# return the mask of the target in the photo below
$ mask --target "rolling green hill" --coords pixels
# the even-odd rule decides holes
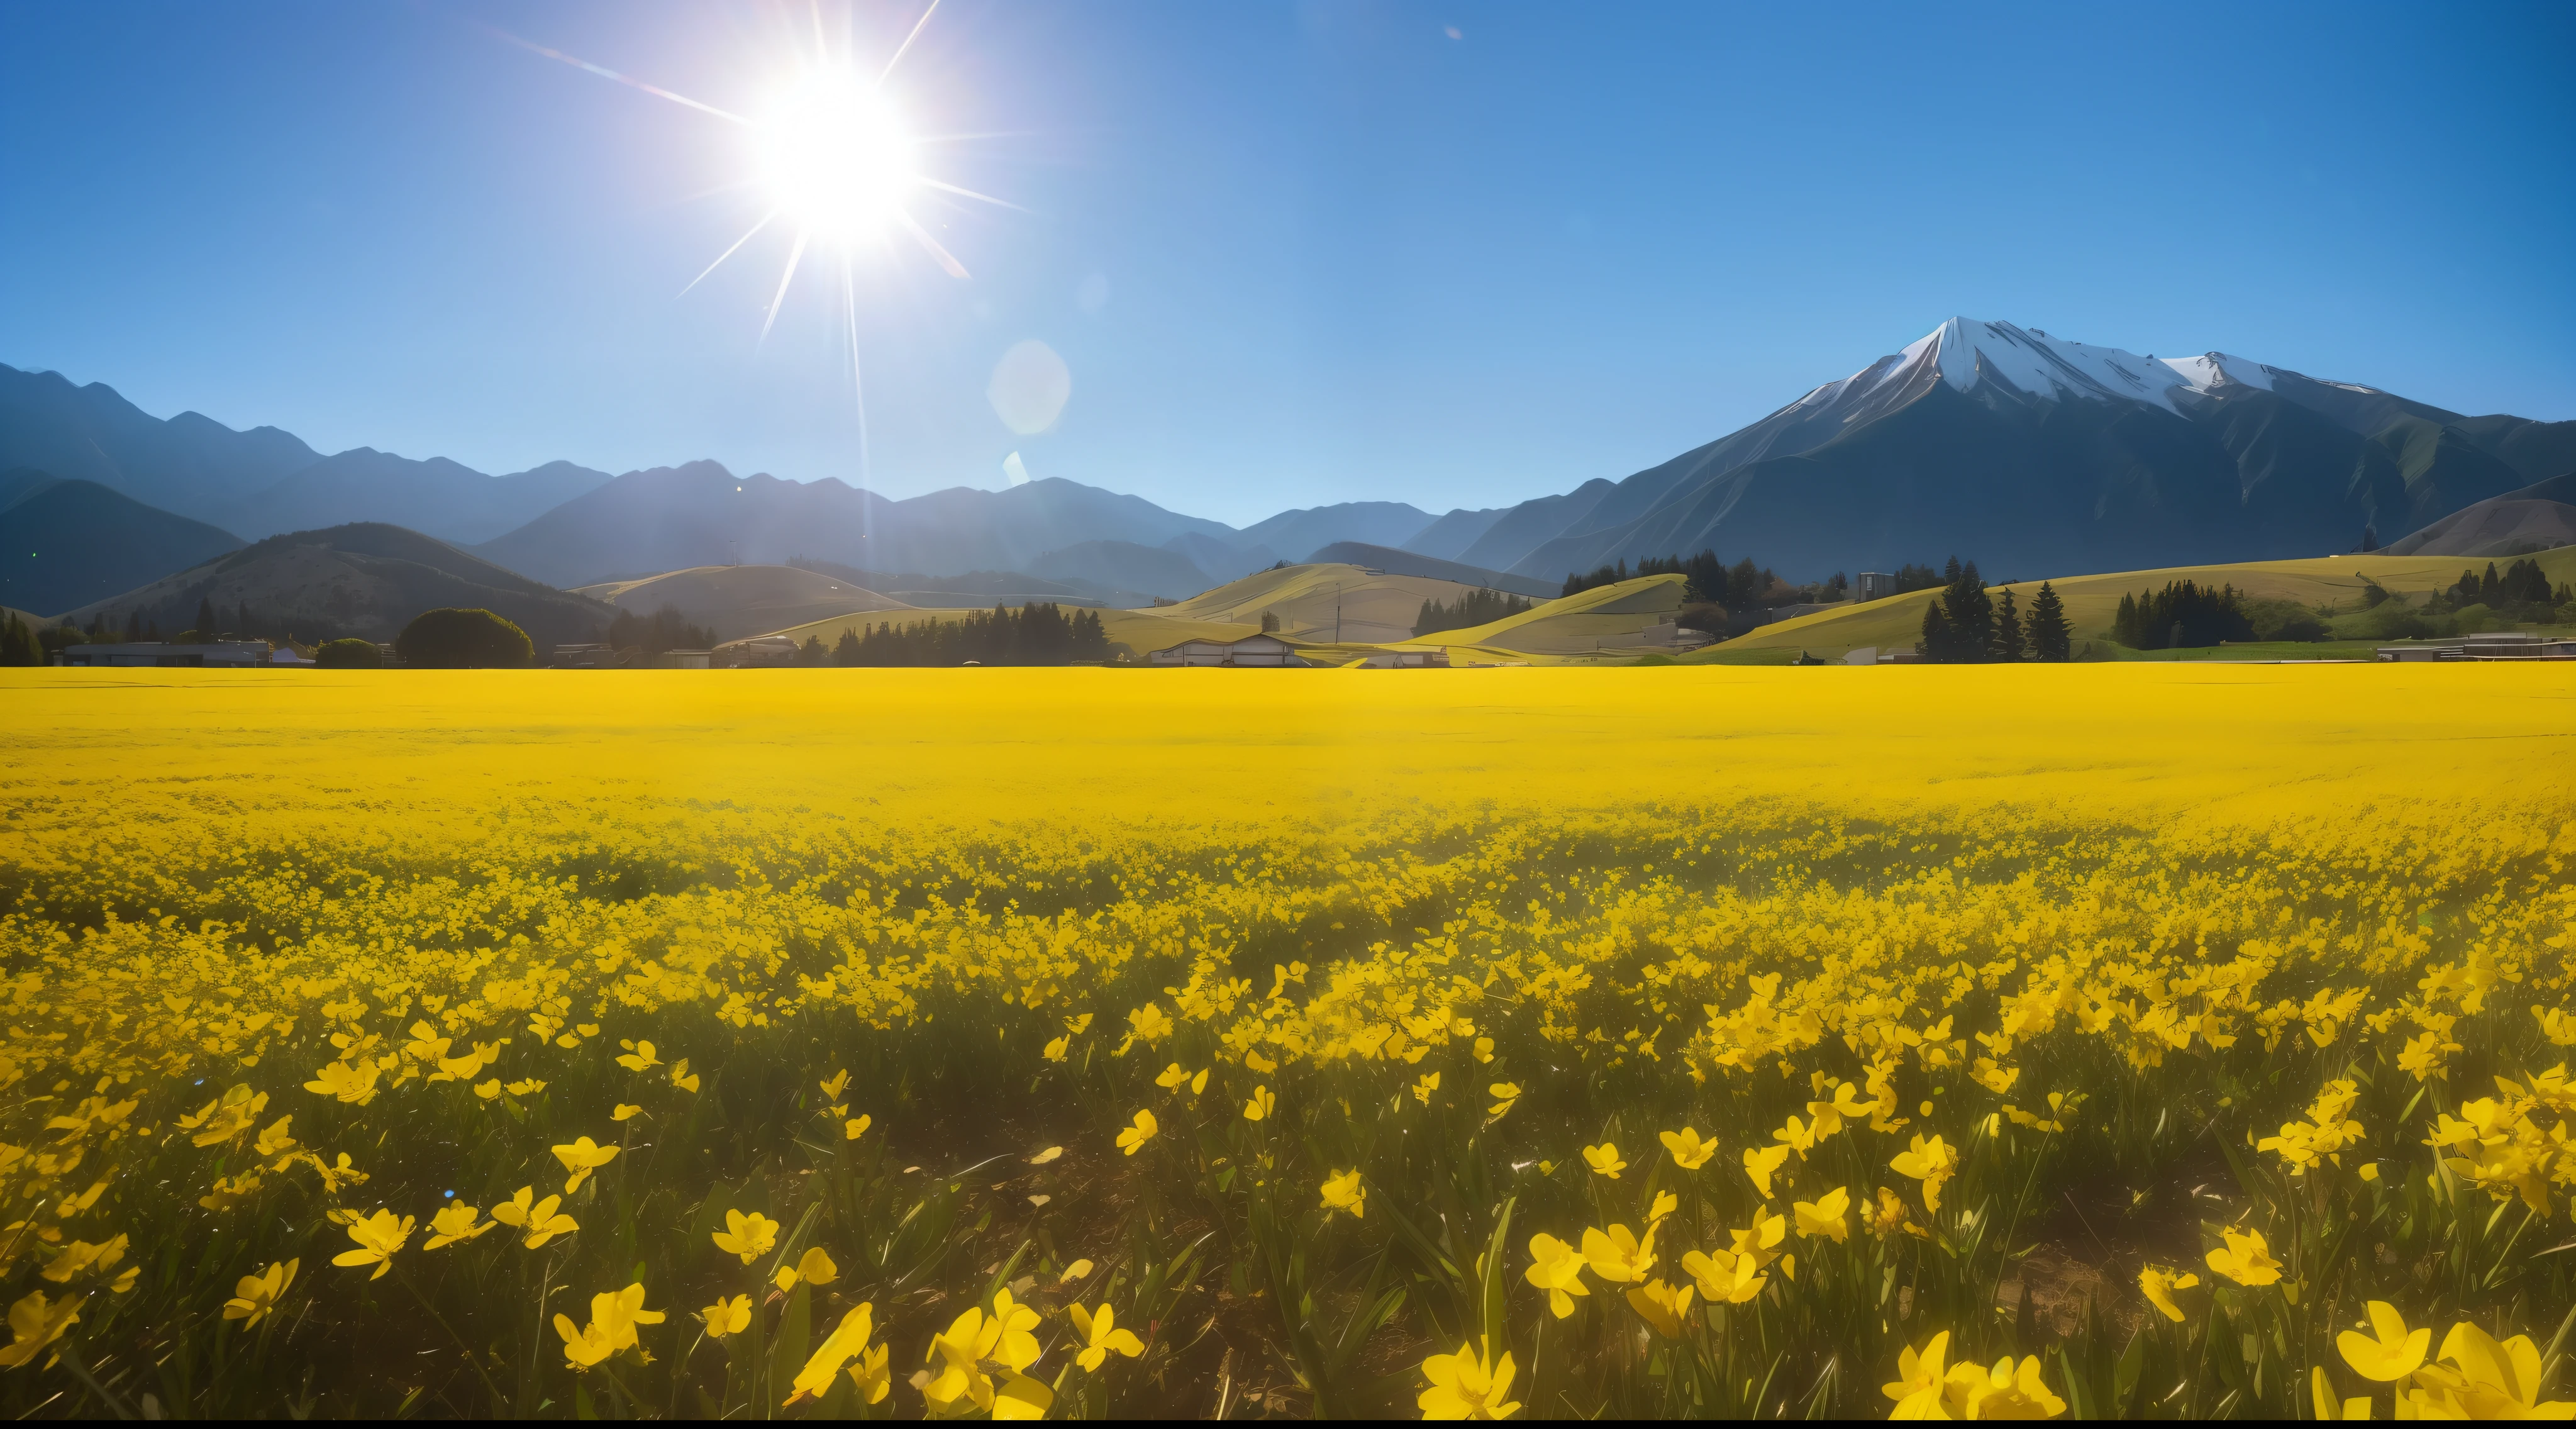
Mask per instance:
[[[2422,595],[2455,582],[2465,566],[2483,569],[2485,562],[2457,557],[2395,556],[2375,554],[2171,568],[2069,577],[2053,580],[2077,641],[2106,639],[2121,598],[2181,580],[2235,587],[2249,597],[2357,609],[2366,581],[2398,595]],[[1910,650],[1919,636],[1925,607],[1940,594],[1937,588],[1846,606],[1769,625],[1688,659],[1708,661],[1727,653],[1767,649],[1802,650],[1830,660],[1862,646]],[[2554,582],[2576,581],[2576,546],[2534,556]],[[2009,586],[2025,613],[2041,583],[2032,580]]]
[[[731,640],[845,616],[914,610],[912,606],[835,576],[789,566],[747,565],[695,567],[637,579],[611,582],[578,588],[574,593],[600,600],[639,615],[648,615],[667,606],[679,610],[689,623],[712,631],[719,640]]]

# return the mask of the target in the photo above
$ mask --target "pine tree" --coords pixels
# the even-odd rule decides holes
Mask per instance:
[[[2028,627],[2029,644],[2036,659],[2045,662],[2066,662],[2071,655],[2071,629],[2065,617],[2061,601],[2050,584],[2044,582],[2034,599]],[[2123,610],[2134,617],[2134,600],[2123,596]]]
[[[2003,590],[2001,600],[1995,611],[1989,658],[1998,662],[2017,663],[2023,660],[2025,653],[2024,629],[2017,611],[2014,592],[2008,587]]]
[[[1920,638],[1915,648],[1918,654],[1928,661],[1948,661],[1955,635],[1944,614],[1941,601],[1936,599],[1926,604]]]
[[[213,641],[217,634],[217,617],[209,598],[201,596],[193,629],[198,641]]]
[[[845,667],[858,665],[860,656],[860,646],[858,636],[846,626],[833,647],[833,663]]]
[[[1927,658],[1953,663],[1972,663],[1985,661],[1994,637],[1993,608],[1974,561],[1962,564],[1954,556],[1945,568],[1946,589],[1936,603],[1941,606],[1946,638]]]
[[[2116,642],[2134,649],[2144,648],[2144,639],[2141,632],[2139,604],[2135,596],[2123,593],[2111,628],[2111,638]]]

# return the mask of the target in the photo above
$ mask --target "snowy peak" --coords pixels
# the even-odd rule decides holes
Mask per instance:
[[[1963,393],[1988,381],[2035,400],[2129,400],[2178,411],[2178,394],[2207,395],[2231,384],[2270,390],[2276,369],[2217,351],[2186,358],[2158,358],[2071,341],[2009,323],[1954,317],[1897,354],[1830,388],[1848,390],[1917,382],[1933,374]]]

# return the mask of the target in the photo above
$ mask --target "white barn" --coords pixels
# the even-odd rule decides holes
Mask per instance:
[[[1159,666],[1302,667],[1309,663],[1287,642],[1265,632],[1233,641],[1192,639],[1149,653],[1148,663]]]

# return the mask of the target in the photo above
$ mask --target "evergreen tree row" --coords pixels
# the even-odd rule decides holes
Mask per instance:
[[[1411,633],[1418,637],[1438,632],[1482,625],[1533,609],[1537,603],[1531,599],[1507,592],[1479,588],[1464,592],[1453,602],[1445,604],[1435,599],[1425,599]],[[1275,625],[1265,622],[1265,630],[1275,629]]]
[[[46,654],[34,629],[12,611],[0,623],[0,666],[34,666],[46,663]]]
[[[666,605],[647,616],[621,609],[607,627],[605,643],[617,650],[639,649],[649,655],[658,655],[676,649],[709,650],[717,643],[713,630],[692,626],[675,606]]]
[[[2241,595],[2232,586],[2208,587],[2186,580],[2168,583],[2163,590],[2123,596],[2111,629],[2112,640],[2138,650],[2208,647],[2228,641],[2250,641],[2256,636]]]
[[[2482,575],[2466,569],[2448,593],[2454,605],[2485,604],[2493,608],[2546,606],[2567,601],[2575,593],[2562,586],[2554,590],[2547,576],[2537,562],[2528,558],[2513,560],[2501,574],[2491,560]]]
[[[889,622],[858,632],[845,629],[830,653],[831,663],[844,666],[954,666],[970,661],[992,665],[1049,665],[1106,660],[1109,650],[1103,622],[1098,612],[1082,608],[1068,615],[1054,603],[1031,602],[1016,610],[998,604],[992,612],[968,611],[962,620],[923,622],[899,627]],[[819,640],[809,643],[809,657],[821,655]]]
[[[1569,573],[1561,590],[1564,596],[1634,578],[1663,574],[1685,575],[1687,603],[1721,606],[1732,612],[1758,611],[1767,605],[1840,600],[1849,591],[1848,575],[1838,572],[1825,581],[1790,587],[1771,568],[1759,566],[1749,556],[1728,567],[1712,549],[1704,549],[1695,555],[1642,558],[1632,570],[1624,559],[1585,573]],[[1906,567],[1910,571],[1929,568]]]
[[[1964,564],[1952,556],[1943,570],[1944,594],[1927,604],[1916,651],[1926,660],[1939,663],[2013,663],[2029,659],[2062,663],[2071,657],[2071,629],[2053,585],[2043,581],[2026,619],[2018,608],[2015,593],[2007,586],[1998,597],[1990,595],[1973,560]]]

